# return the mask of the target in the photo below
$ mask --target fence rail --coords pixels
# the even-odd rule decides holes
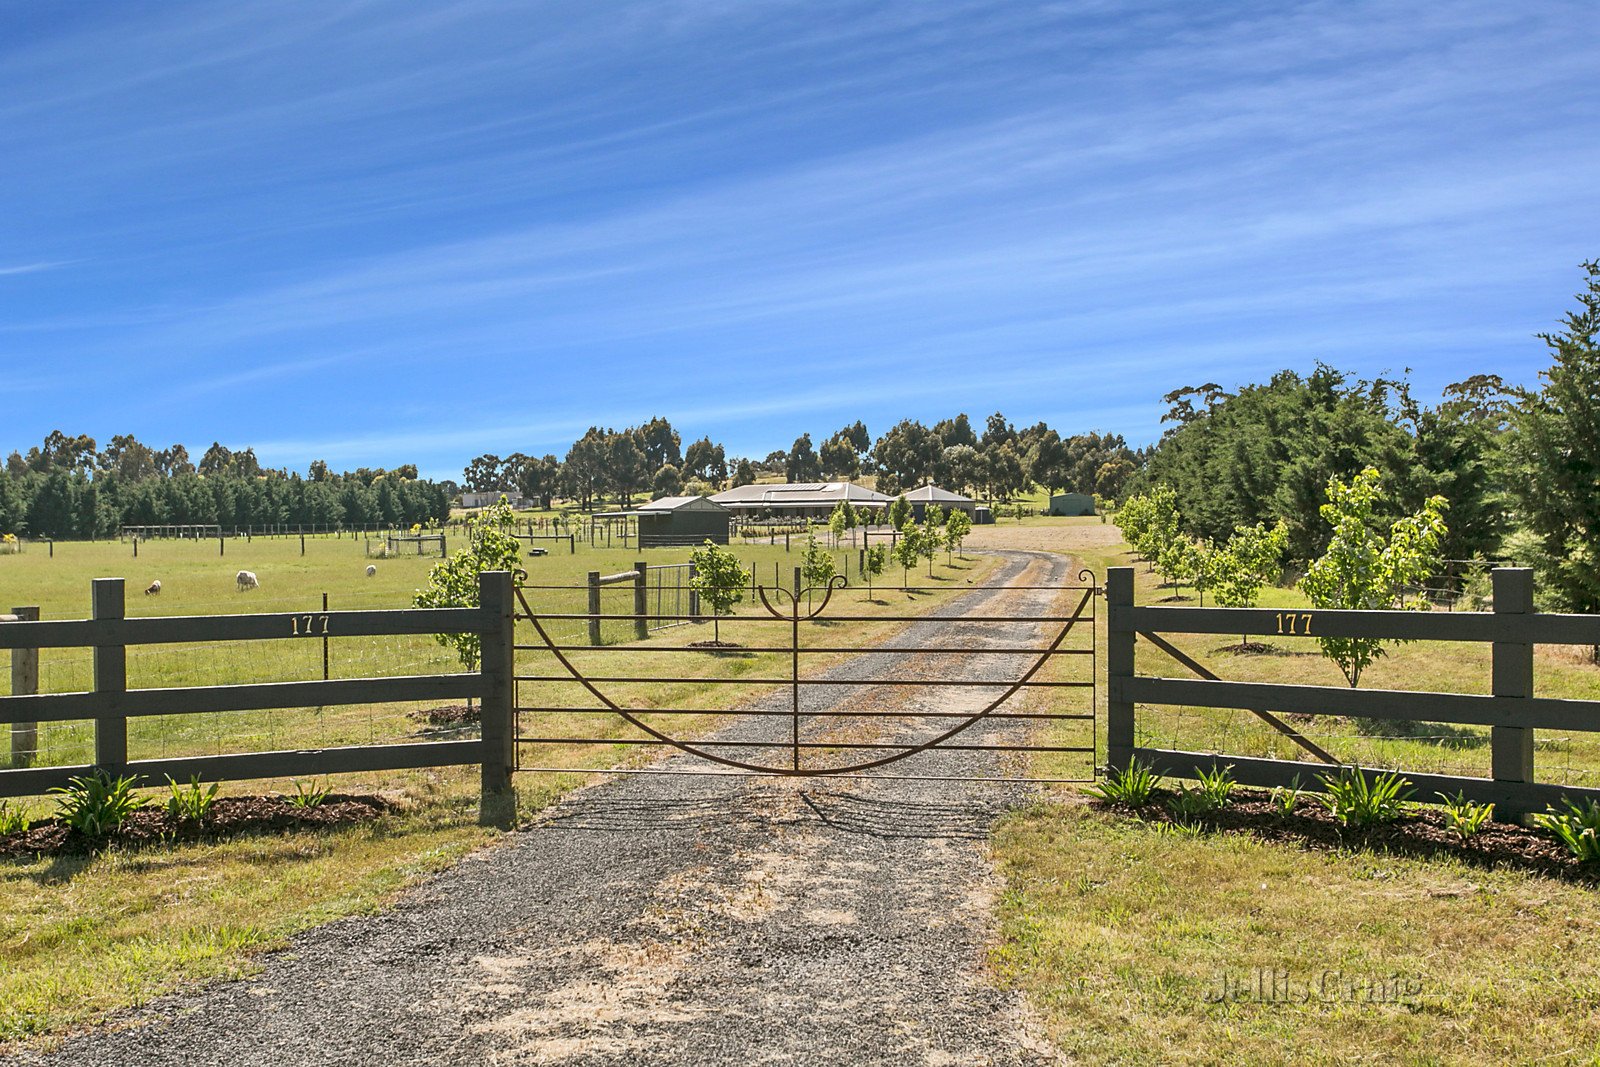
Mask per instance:
[[[481,764],[481,811],[486,821],[504,822],[510,800],[514,679],[514,590],[510,573],[493,572],[480,575],[478,608],[370,610],[183,617],[125,618],[125,581],[117,578],[95,580],[92,589],[93,619],[37,621],[37,609],[17,609],[0,619],[0,649],[12,650],[12,693],[0,698],[0,724],[12,724],[13,768],[0,771],[0,797],[37,795],[97,768],[155,785],[166,778],[240,779]],[[128,689],[126,648],[138,645],[410,635],[473,632],[481,641],[480,669],[465,673]],[[414,742],[129,760],[128,723],[137,717],[438,700],[451,698],[481,700],[481,737],[476,740]],[[86,765],[30,767],[38,722],[93,721],[95,762]],[[93,650],[93,690],[64,693],[36,693],[39,648],[77,648]]]
[[[1535,780],[1534,729],[1600,732],[1600,701],[1535,697],[1533,650],[1535,644],[1600,645],[1600,617],[1537,613],[1533,607],[1531,570],[1501,567],[1493,570],[1494,613],[1464,612],[1240,609],[1135,606],[1133,569],[1119,566],[1108,573],[1107,714],[1108,764],[1120,770],[1136,758],[1173,777],[1191,777],[1220,764],[1231,765],[1239,782],[1263,787],[1305,783],[1308,768],[1341,764],[1275,716],[1282,714],[1489,726],[1490,777],[1417,773],[1398,767],[1420,790],[1465,795],[1496,804],[1498,816],[1515,819],[1567,799],[1600,798],[1600,789]],[[1163,633],[1390,639],[1487,643],[1491,644],[1491,695],[1365,689],[1222,680],[1162,639]],[[1301,745],[1317,763],[1137,745],[1137,709],[1140,704],[1249,710]],[[1140,636],[1201,678],[1172,678],[1137,673],[1136,644]]]

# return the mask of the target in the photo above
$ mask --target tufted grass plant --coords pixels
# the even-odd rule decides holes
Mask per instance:
[[[1409,781],[1393,771],[1378,775],[1370,779],[1357,768],[1345,768],[1336,775],[1324,775],[1319,778],[1324,790],[1323,800],[1332,816],[1349,828],[1363,829],[1395,822],[1407,813],[1409,799],[1414,792]]]
[[[1563,843],[1580,862],[1589,863],[1600,862],[1600,802],[1590,799],[1580,805],[1571,801],[1566,801],[1566,810],[1560,813],[1552,809],[1546,813],[1533,816],[1533,821],[1536,826],[1550,833]]]
[[[100,839],[115,831],[129,815],[147,805],[148,800],[134,792],[137,779],[132,776],[113,777],[105,771],[97,771],[92,774],[70,778],[68,785],[52,788],[50,792],[57,795],[57,817],[72,829],[86,837]]]
[[[1153,772],[1153,768],[1135,758],[1123,769],[1110,771],[1101,782],[1090,788],[1092,792],[1109,803],[1139,808],[1150,804],[1161,777]]]

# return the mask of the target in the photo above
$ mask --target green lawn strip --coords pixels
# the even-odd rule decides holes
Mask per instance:
[[[1397,1063],[1587,1062],[1600,1043],[1600,922],[1592,889],[1513,872],[1364,853],[1321,854],[1224,834],[1186,834],[1065,800],[1037,805],[1004,821],[996,836],[996,853],[1006,887],[999,909],[1003,939],[992,960],[1001,978],[1026,993],[1062,1051],[1085,1062],[1240,1063]]]

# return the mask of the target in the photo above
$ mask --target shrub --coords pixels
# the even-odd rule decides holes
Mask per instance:
[[[31,823],[25,812],[20,806],[14,807],[7,801],[0,801],[0,836],[23,832],[30,828]]]
[[[1410,781],[1401,777],[1397,772],[1388,772],[1370,779],[1357,768],[1345,768],[1336,775],[1325,775],[1320,778],[1325,794],[1323,800],[1333,817],[1348,827],[1364,828],[1395,822],[1406,813],[1408,800],[1413,792]]]
[[[1444,805],[1444,811],[1447,827],[1464,842],[1481,832],[1482,828],[1492,817],[1495,807],[1493,803],[1482,804],[1473,802],[1467,799],[1463,790],[1454,797],[1441,793],[1436,794]]]
[[[59,794],[57,801],[57,817],[70,828],[87,837],[100,838],[116,830],[129,815],[146,806],[147,800],[134,794],[135,777],[130,776],[114,778],[105,771],[98,771],[93,774],[71,778],[67,786],[53,788],[50,792]]]
[[[201,824],[207,816],[217,796],[219,785],[213,782],[207,790],[202,788],[199,775],[195,774],[187,785],[182,785],[168,777],[170,795],[165,808],[173,819],[180,823]]]
[[[1551,833],[1565,845],[1579,861],[1587,863],[1600,861],[1600,802],[1588,800],[1581,806],[1570,801],[1566,802],[1567,811],[1558,813],[1552,808],[1548,813],[1533,816],[1534,825]]]
[[[1121,804],[1136,808],[1144,806],[1150,802],[1160,779],[1149,766],[1133,759],[1125,769],[1110,771],[1104,780],[1090,790],[1108,803]]]

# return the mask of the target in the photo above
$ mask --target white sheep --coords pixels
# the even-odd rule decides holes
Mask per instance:
[[[366,577],[371,578],[375,577],[377,570],[376,565],[368,564],[365,570]]]
[[[159,579],[153,581],[144,591],[146,596],[159,595],[162,590],[162,584]]]
[[[243,592],[247,590],[259,588],[259,582],[255,573],[247,570],[242,570],[237,573],[236,578],[237,588],[239,592]]]

